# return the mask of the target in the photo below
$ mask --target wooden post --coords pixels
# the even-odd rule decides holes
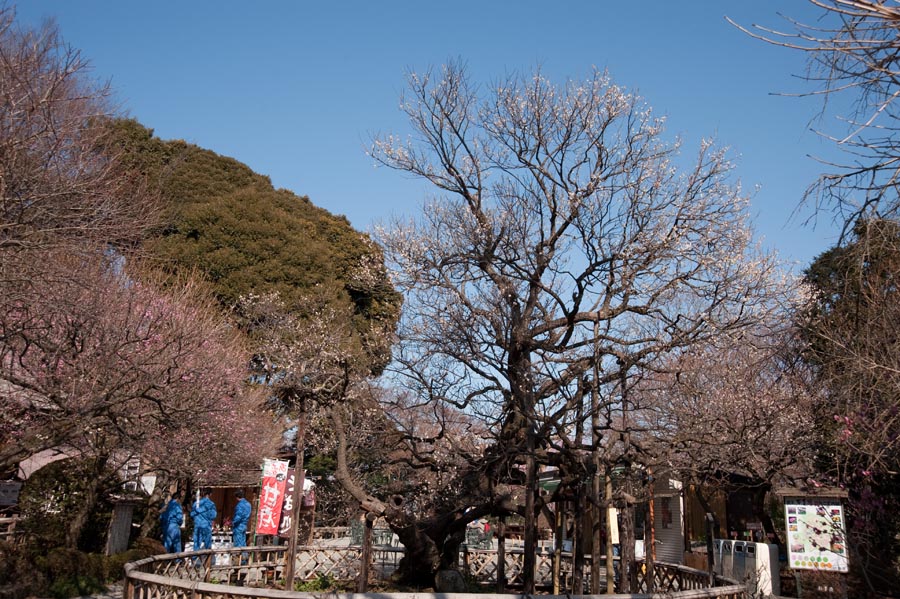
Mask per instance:
[[[708,511],[705,516],[706,531],[707,563],[709,578],[709,587],[712,588],[715,582],[714,563],[714,542],[715,518],[713,514]]]
[[[124,599],[134,599],[135,592],[134,583],[130,576],[131,568],[126,563],[125,570],[125,574],[123,594]]]
[[[357,592],[362,593],[366,593],[367,589],[372,552],[373,534],[373,530],[374,520],[378,517],[374,514],[370,512],[366,514],[364,521],[365,525],[361,551],[359,576],[357,586]]]
[[[626,501],[624,507],[621,512],[621,520],[622,526],[620,532],[620,581],[621,587],[620,592],[626,594],[634,592],[638,592],[637,585],[637,570],[635,566],[635,541],[634,518],[634,505]]]
[[[105,549],[105,555],[111,555],[121,553],[128,549],[128,544],[132,527],[133,514],[135,505],[134,501],[119,501],[114,504],[113,509],[113,514],[108,529],[107,541]]]
[[[505,585],[506,581],[505,572],[505,516],[500,516],[498,526],[497,568],[497,593],[501,594],[505,593]]]
[[[591,594],[599,594],[601,579],[601,566],[600,559],[602,542],[602,526],[604,511],[608,516],[608,509],[603,508],[609,505],[609,494],[601,502],[601,473],[599,419],[599,358],[595,356],[594,367],[594,381],[591,391],[591,453],[593,472],[591,484],[592,504],[592,550],[591,575],[590,590]],[[611,563],[612,553],[611,542],[607,542],[606,550],[607,556],[608,580],[614,576]],[[614,589],[607,584],[607,593],[613,593]],[[597,327],[595,322],[595,339],[598,334]]]
[[[648,467],[647,471],[648,479],[648,495],[649,493],[647,521],[645,524],[645,557],[647,593],[653,593],[655,589],[655,533],[654,490],[654,482],[652,474],[652,469]]]
[[[285,568],[285,590],[293,591],[295,572],[295,565],[297,550],[297,540],[303,485],[305,480],[304,465],[304,451],[306,427],[306,413],[302,411],[298,414],[296,442],[295,475],[295,481],[293,493],[292,514],[292,520],[289,534]]]
[[[606,590],[607,594],[615,594],[615,574],[613,533],[612,522],[610,523],[612,502],[612,478],[608,467],[605,476],[605,491],[604,504],[606,507]]]
[[[526,455],[525,506],[523,573],[523,594],[528,595],[534,594],[535,590],[537,520],[535,510],[537,482],[537,466],[535,456],[535,433],[533,429],[534,423],[529,423],[527,432]]]
[[[562,504],[558,500],[554,505],[555,511],[555,538],[553,559],[552,566],[552,575],[553,595],[560,595],[560,581],[559,583],[563,536],[563,525]]]

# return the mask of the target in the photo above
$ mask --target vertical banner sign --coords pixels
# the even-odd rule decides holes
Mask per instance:
[[[263,472],[262,485],[260,494],[256,535],[273,535],[278,533],[278,524],[284,500],[288,469],[288,461],[265,459],[263,465]]]
[[[841,501],[822,498],[785,498],[785,513],[788,538],[788,566],[793,569],[807,569],[840,572],[848,572],[845,525]]]
[[[283,538],[289,538],[289,534],[293,523],[293,502],[295,482],[295,468],[289,468],[284,502],[282,507],[278,535]]]

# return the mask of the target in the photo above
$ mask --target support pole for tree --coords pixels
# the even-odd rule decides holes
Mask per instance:
[[[707,565],[709,577],[709,586],[711,589],[714,585],[715,579],[714,566],[715,562],[714,549],[715,519],[714,515],[708,511],[705,516],[706,532],[707,560]]]
[[[535,506],[537,482],[537,467],[535,457],[535,435],[530,422],[527,433],[527,442],[525,498],[525,517],[523,569],[523,594],[529,595],[534,594],[535,586],[537,520],[535,512]]]
[[[647,521],[645,524],[645,553],[646,579],[647,593],[653,593],[655,589],[655,516],[654,509],[655,505],[654,496],[652,469],[648,468],[648,495],[649,493]]]
[[[500,516],[499,521],[497,535],[498,533],[497,564],[497,593],[501,594],[505,593],[506,587],[505,564],[505,540],[506,528],[505,524],[506,516]]]
[[[593,475],[591,480],[592,536],[590,592],[595,595],[599,593],[601,578],[601,567],[600,556],[603,543],[602,534],[602,524],[604,512],[608,514],[607,503],[610,496],[606,495],[601,502],[601,469],[599,443],[599,405],[597,375],[595,365],[595,382],[592,390],[591,407],[592,449],[592,459]],[[611,546],[607,545],[607,567],[611,556]],[[613,592],[608,588],[607,593]]]
[[[580,477],[576,487],[576,493],[574,503],[573,537],[572,548],[572,560],[573,568],[571,593],[579,595],[583,594],[584,554],[585,543],[584,524],[584,518],[586,503],[586,490],[584,482],[584,477]],[[587,382],[580,378],[578,386],[578,400],[576,408],[576,426],[574,443],[580,452],[583,447],[583,433],[584,387]]]
[[[552,573],[553,595],[560,595],[560,576],[563,535],[563,529],[562,502],[558,501],[554,504],[555,512],[555,535],[554,552],[552,566]]]
[[[613,492],[612,481],[612,476],[608,467],[605,476],[605,499],[604,504],[606,508],[606,586],[608,594],[615,594],[615,576],[614,553],[614,548],[611,517],[612,497]]]
[[[287,558],[285,566],[285,580],[286,590],[292,591],[294,586],[295,568],[300,511],[302,500],[303,485],[305,481],[304,464],[304,451],[306,428],[306,413],[302,410],[298,416],[297,422],[295,470],[295,482],[292,495],[293,501],[292,505],[291,524],[288,541]]]

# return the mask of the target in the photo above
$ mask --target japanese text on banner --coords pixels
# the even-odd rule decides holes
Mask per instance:
[[[256,533],[262,535],[268,534],[272,535],[277,534],[279,521],[284,501],[288,470],[288,461],[265,459],[263,466],[263,476],[260,494],[257,526]]]

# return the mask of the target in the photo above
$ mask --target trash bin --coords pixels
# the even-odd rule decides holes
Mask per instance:
[[[753,542],[746,542],[744,550],[744,564],[745,572],[744,579],[748,582],[749,588],[756,589],[758,584],[758,571],[757,548],[757,543]]]
[[[716,556],[718,564],[716,572],[725,578],[734,579],[733,562],[734,541],[723,539],[716,540],[717,546]]]
[[[780,595],[780,571],[778,545],[773,544],[755,543],[756,577],[756,585],[757,593],[764,596]]]
[[[733,541],[733,563],[732,568],[733,578],[741,583],[747,579],[746,563],[746,555],[747,541]]]

